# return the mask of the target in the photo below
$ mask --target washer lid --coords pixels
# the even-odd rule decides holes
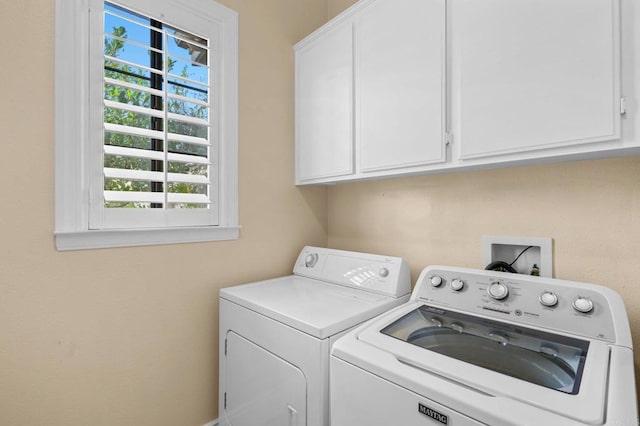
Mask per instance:
[[[528,328],[521,326],[434,307],[427,305],[423,305],[393,322],[379,332],[433,352],[547,388],[574,395],[579,392],[585,360],[588,354],[589,341]]]
[[[602,424],[607,400],[609,359],[616,347],[601,341],[588,339],[588,348],[566,334],[553,333],[558,338],[550,339],[543,338],[551,333],[544,330],[523,327],[506,322],[499,324],[487,317],[478,317],[475,323],[488,326],[476,328],[473,324],[450,318],[436,311],[453,311],[437,308],[433,316],[428,309],[425,315],[422,302],[411,302],[390,311],[339,339],[332,347],[332,355],[414,392],[457,407],[459,411],[485,424],[502,424],[521,417],[526,409],[528,418],[539,413],[540,418],[557,416],[556,421],[538,422],[534,424],[572,424],[569,418],[582,424]],[[565,362],[569,359],[572,345],[579,353],[585,352],[585,360],[577,360],[572,367],[576,377],[582,377],[579,389],[574,386],[576,382],[559,363],[546,363],[544,355],[532,354],[531,358],[538,361],[536,366],[527,364],[526,359],[514,360],[510,356],[521,356],[527,346],[532,350],[534,342],[540,354],[555,349]],[[518,347],[508,353],[500,351],[504,343],[508,346],[519,343]],[[547,372],[531,374],[531,368],[546,368]],[[564,375],[558,380],[550,377],[555,371]],[[479,343],[483,345],[493,344],[494,348],[473,347]],[[449,328],[441,333],[435,330]],[[520,370],[524,364],[528,370]],[[476,332],[487,336],[481,338]],[[632,369],[628,375],[632,380]]]
[[[409,296],[395,298],[294,275],[275,279],[221,289],[220,297],[238,304],[318,338],[323,339],[339,333],[407,301]]]

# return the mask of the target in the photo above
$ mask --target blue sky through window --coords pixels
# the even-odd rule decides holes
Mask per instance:
[[[175,80],[193,87],[197,89],[206,91],[208,82],[208,62],[206,52],[198,58],[196,53],[202,50],[198,44],[207,45],[206,41],[192,34],[180,31],[168,26],[163,26],[167,34],[167,44],[164,49],[172,65],[169,71],[173,76],[169,80]],[[105,2],[104,26],[105,40],[110,41],[114,32],[114,28],[124,27],[126,32],[126,41],[124,46],[118,53],[118,58],[136,64],[146,67],[150,67],[150,32],[155,30],[151,29],[148,19],[127,10]],[[134,71],[144,77],[149,77],[149,72],[139,68]],[[172,90],[171,84],[168,90]],[[182,80],[181,77],[189,80]],[[191,97],[194,94],[187,94]]]

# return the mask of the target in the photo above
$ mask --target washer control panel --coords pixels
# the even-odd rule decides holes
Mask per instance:
[[[394,297],[408,295],[411,291],[411,282],[408,264],[401,258],[365,253],[354,252],[307,246],[300,253],[293,270],[294,274],[342,285],[361,289]]]
[[[609,288],[595,285],[542,277],[491,271],[435,266],[424,268],[417,282],[411,299],[468,313],[482,315],[512,322],[537,326],[549,329],[611,342],[616,342],[615,318],[617,307],[621,310],[627,322],[624,306],[619,295]]]

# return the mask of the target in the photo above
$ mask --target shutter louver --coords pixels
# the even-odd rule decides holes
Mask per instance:
[[[104,3],[104,160],[103,170],[104,184],[103,199],[105,209],[145,208],[158,209],[207,209],[212,207],[211,187],[213,183],[212,161],[215,157],[211,144],[211,123],[209,43],[206,39],[143,16],[115,5]]]

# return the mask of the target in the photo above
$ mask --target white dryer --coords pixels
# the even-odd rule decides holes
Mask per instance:
[[[331,360],[331,426],[387,426],[466,425],[569,426],[588,425],[637,426],[638,418],[631,335],[624,305],[618,294],[607,288],[589,284],[500,272],[436,266],[422,270],[409,302],[348,333],[333,346]]]
[[[220,295],[220,320],[219,409],[221,426],[329,426],[329,366],[330,348],[336,339],[355,326],[408,301],[411,289],[409,266],[401,258],[312,247],[305,247],[297,258],[292,275],[284,277],[221,289]]]

